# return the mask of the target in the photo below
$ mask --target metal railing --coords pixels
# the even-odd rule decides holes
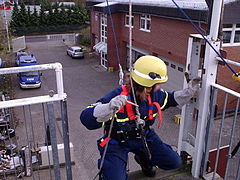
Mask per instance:
[[[218,177],[224,178],[224,180],[240,180],[240,157],[239,152],[240,134],[239,130],[240,124],[240,111],[239,106],[240,98],[240,94],[232,90],[217,84],[211,85],[210,111],[210,113],[206,128],[205,147],[201,169],[201,173],[203,177],[208,177],[208,179],[214,179]],[[215,109],[218,98],[224,99],[224,103],[223,110],[221,110],[220,118],[216,120],[216,109]],[[231,113],[227,112],[229,101],[231,101],[231,103],[235,103],[235,109]],[[218,95],[220,91],[224,93],[224,97]]]
[[[6,68],[0,69],[0,74],[11,74],[30,71],[45,70],[55,70],[56,78],[57,93],[51,92],[47,95],[8,100],[4,99],[0,103],[1,116],[0,121],[0,177],[4,179],[16,179],[20,177],[25,178],[26,176],[39,179],[58,179],[56,180],[65,179],[72,180],[72,167],[71,169],[73,150],[73,145],[69,141],[67,106],[66,95],[63,88],[62,65],[59,63],[54,63],[52,64],[48,64],[20,67]],[[61,166],[61,165],[65,165],[65,171]]]

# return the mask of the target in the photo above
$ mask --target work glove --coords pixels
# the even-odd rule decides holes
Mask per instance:
[[[197,93],[200,87],[201,79],[200,77],[196,77],[196,78],[191,79],[188,84],[188,87],[182,90],[181,90],[174,92],[174,98],[177,103],[181,106],[185,105],[188,101],[189,102],[192,97],[196,96]]]
[[[108,103],[104,104],[100,103],[95,107],[93,112],[93,116],[96,117],[98,122],[104,122],[108,121],[111,117],[127,103],[127,96],[123,95],[119,95],[115,97]]]

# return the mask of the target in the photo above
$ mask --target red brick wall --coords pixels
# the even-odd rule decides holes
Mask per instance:
[[[166,57],[177,61],[182,64],[185,64],[189,34],[196,32],[191,25],[187,22],[183,21],[164,18],[157,17],[153,16],[151,18],[151,32],[147,32],[139,30],[140,20],[140,14],[134,14],[134,27],[132,31],[133,36],[133,45],[147,50],[152,53],[160,54]],[[122,40],[128,43],[129,39],[129,32],[128,28],[124,26],[123,21],[122,24],[123,28],[122,33]],[[123,12],[121,15],[123,20],[125,18],[125,14]],[[121,22],[117,23],[121,25]]]
[[[120,62],[122,66],[122,64],[120,61],[124,58],[122,52],[124,48],[121,44],[121,40],[120,42],[122,31],[122,27],[120,24],[120,22],[124,21],[122,19],[121,13],[115,13],[111,15],[113,16],[112,17],[114,28],[114,29],[112,27],[111,20],[110,22],[110,18],[108,15],[108,30],[107,28],[108,34],[108,62],[110,67],[114,67],[114,70],[118,69],[118,59],[116,45],[114,39],[113,31],[114,30],[116,36],[118,50],[119,56],[119,62]]]
[[[196,32],[190,23],[186,21],[182,21],[175,19],[170,19],[153,16],[151,18],[151,32],[146,32],[139,30],[140,22],[140,14],[134,14],[134,27],[132,30],[132,34],[133,46],[135,46],[146,50],[155,55],[161,55],[172,60],[174,60],[185,65],[187,52],[189,34]],[[117,44],[119,52],[120,62],[124,70],[126,66],[126,46],[129,41],[129,29],[125,25],[125,13],[114,13],[112,15],[116,37],[118,44]],[[240,93],[240,84],[235,82],[231,77],[233,73],[225,66],[219,66],[218,70],[217,83],[227,87]],[[116,52],[116,48],[113,36],[111,21],[108,15],[108,58],[109,66],[114,67],[114,71],[118,69],[118,64]],[[223,49],[227,51],[227,59],[231,59],[240,62],[240,47],[227,47]],[[100,28],[99,30],[100,18],[97,12],[94,14],[92,11],[91,23],[92,27],[92,33],[99,36]],[[228,108],[235,108],[235,102],[230,96]],[[218,100],[219,107],[223,107],[223,97]],[[239,72],[240,68],[232,66],[235,71]],[[98,21],[96,21],[96,14],[98,15]],[[204,28],[204,25],[201,25],[201,28]],[[222,95],[220,92],[220,98]]]
[[[91,33],[97,35],[99,38],[100,28],[100,16],[98,12],[94,12],[91,8],[91,17],[90,21],[91,25]]]
[[[217,83],[237,92],[240,93],[240,83],[237,82],[232,79],[232,76],[233,74],[226,65],[222,66],[219,66],[218,71],[217,79]],[[223,48],[227,53],[227,59],[235,61],[239,63],[240,63],[240,48],[239,46],[237,47],[227,47]],[[230,109],[234,109],[236,106],[237,99],[235,97],[231,96],[228,97],[227,108]],[[218,102],[219,110],[221,110],[223,106],[224,102],[223,102],[225,95],[223,92],[219,91],[218,94]],[[229,64],[236,73],[240,72],[240,67],[239,67]]]

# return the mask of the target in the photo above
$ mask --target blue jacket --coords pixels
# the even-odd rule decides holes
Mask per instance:
[[[107,121],[105,124],[103,123],[97,122],[95,117],[93,115],[94,107],[95,109],[96,104],[92,104],[87,107],[87,108],[83,110],[80,116],[80,119],[82,123],[87,129],[91,130],[100,128],[104,125],[104,126],[106,130],[109,126],[111,121]],[[178,105],[174,98],[174,92],[170,93],[159,89],[160,90],[156,91],[152,94],[152,102],[157,102],[161,105],[161,110],[165,110],[169,107],[176,106]],[[118,130],[128,130],[129,128],[136,127],[136,122],[135,124],[134,120],[129,120],[125,109],[124,113],[116,113],[115,117],[116,121],[114,121],[113,129]],[[154,122],[158,111],[157,110],[156,106],[153,106],[153,110],[154,118],[153,120],[148,120],[148,116],[149,104],[147,100],[138,100],[139,110],[140,114],[140,118],[145,120],[145,124],[150,127]],[[122,87],[119,87],[114,90],[103,97],[99,100],[96,102],[100,102],[104,104],[109,103],[111,99],[118,95],[120,95],[122,91]],[[129,98],[133,99],[132,96],[131,94]],[[134,106],[133,109],[135,108]]]

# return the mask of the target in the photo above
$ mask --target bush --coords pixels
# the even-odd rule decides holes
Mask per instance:
[[[91,42],[89,38],[89,37],[84,36],[84,38],[83,36],[80,42],[81,45],[88,46],[92,43]]]

